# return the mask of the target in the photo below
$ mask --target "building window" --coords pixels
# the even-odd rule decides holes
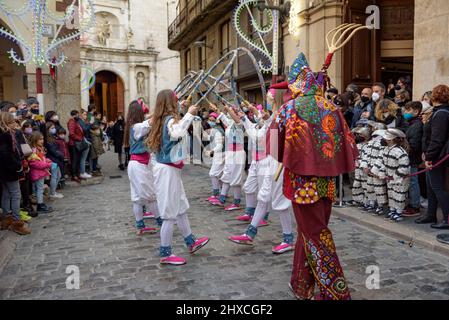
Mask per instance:
[[[221,25],[221,55],[223,55],[229,52],[230,50],[231,45],[230,34],[230,21],[228,21]]]
[[[185,53],[185,73],[187,74],[192,70],[191,67],[191,51],[189,48]]]
[[[200,70],[204,70],[207,68],[206,55],[206,46],[198,48],[198,65]],[[207,44],[207,42],[206,38],[204,38],[199,41],[204,43]]]

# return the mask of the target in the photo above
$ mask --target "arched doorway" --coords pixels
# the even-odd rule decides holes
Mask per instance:
[[[22,53],[18,45],[13,42],[2,37],[0,41],[0,101],[7,100],[7,101],[16,102],[20,99],[26,99],[28,95],[28,80],[25,66],[14,64],[7,53],[12,49],[21,57]],[[0,19],[0,27],[10,30],[5,23]]]
[[[109,71],[101,71],[96,73],[96,78],[95,85],[90,90],[90,103],[96,104],[97,112],[101,112],[103,116],[106,116],[108,121],[115,121],[119,113],[124,114],[124,86],[122,81],[118,75]]]

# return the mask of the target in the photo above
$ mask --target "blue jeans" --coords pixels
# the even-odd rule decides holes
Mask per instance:
[[[33,191],[36,196],[38,205],[39,204],[43,204],[44,202],[44,186],[45,180],[44,178],[33,182]]]
[[[90,148],[87,148],[87,149],[82,152],[81,151],[80,166],[80,174],[82,174],[86,173],[86,162],[89,154]]]
[[[445,222],[448,222],[449,212],[449,195],[445,188],[445,179],[446,167],[440,167],[432,170],[427,173],[427,179],[428,199],[429,203],[428,210],[428,216],[432,217],[436,217],[437,215],[438,206],[440,205],[442,209]]]
[[[419,209],[420,207],[420,199],[421,195],[419,181],[419,177],[417,176],[412,176],[410,182],[409,196],[410,200],[410,207],[411,207],[415,209]],[[411,174],[417,173],[420,169],[418,167],[412,166],[411,169]]]
[[[51,195],[55,195],[57,187],[61,178],[61,172],[59,166],[55,166],[57,167],[51,169],[51,173],[50,188],[50,193]]]
[[[18,180],[17,181],[7,182],[1,181],[2,190],[2,194],[1,205],[3,212],[3,216],[8,215],[11,211],[13,216],[16,221],[20,220],[20,205],[21,195],[20,184]]]

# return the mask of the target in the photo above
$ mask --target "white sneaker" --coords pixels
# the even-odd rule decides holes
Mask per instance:
[[[92,177],[92,175],[85,173],[83,174],[82,174],[79,176],[83,179],[91,179]]]
[[[59,199],[65,198],[64,197],[64,195],[56,192],[54,195],[50,195],[50,198]]]

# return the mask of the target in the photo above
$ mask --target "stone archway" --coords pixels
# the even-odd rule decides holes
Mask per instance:
[[[19,46],[13,42],[2,37],[0,41],[0,101],[5,100],[15,102],[20,99],[26,99],[28,95],[28,85],[27,74],[25,66],[19,66],[14,64],[7,53],[12,49],[21,57],[21,50]],[[7,24],[0,20],[0,26],[8,30]]]
[[[96,73],[96,78],[95,85],[90,90],[90,102],[96,105],[97,111],[102,113],[103,116],[106,116],[108,121],[115,121],[119,113],[124,114],[125,110],[124,84],[121,78],[114,72],[104,70]]]

